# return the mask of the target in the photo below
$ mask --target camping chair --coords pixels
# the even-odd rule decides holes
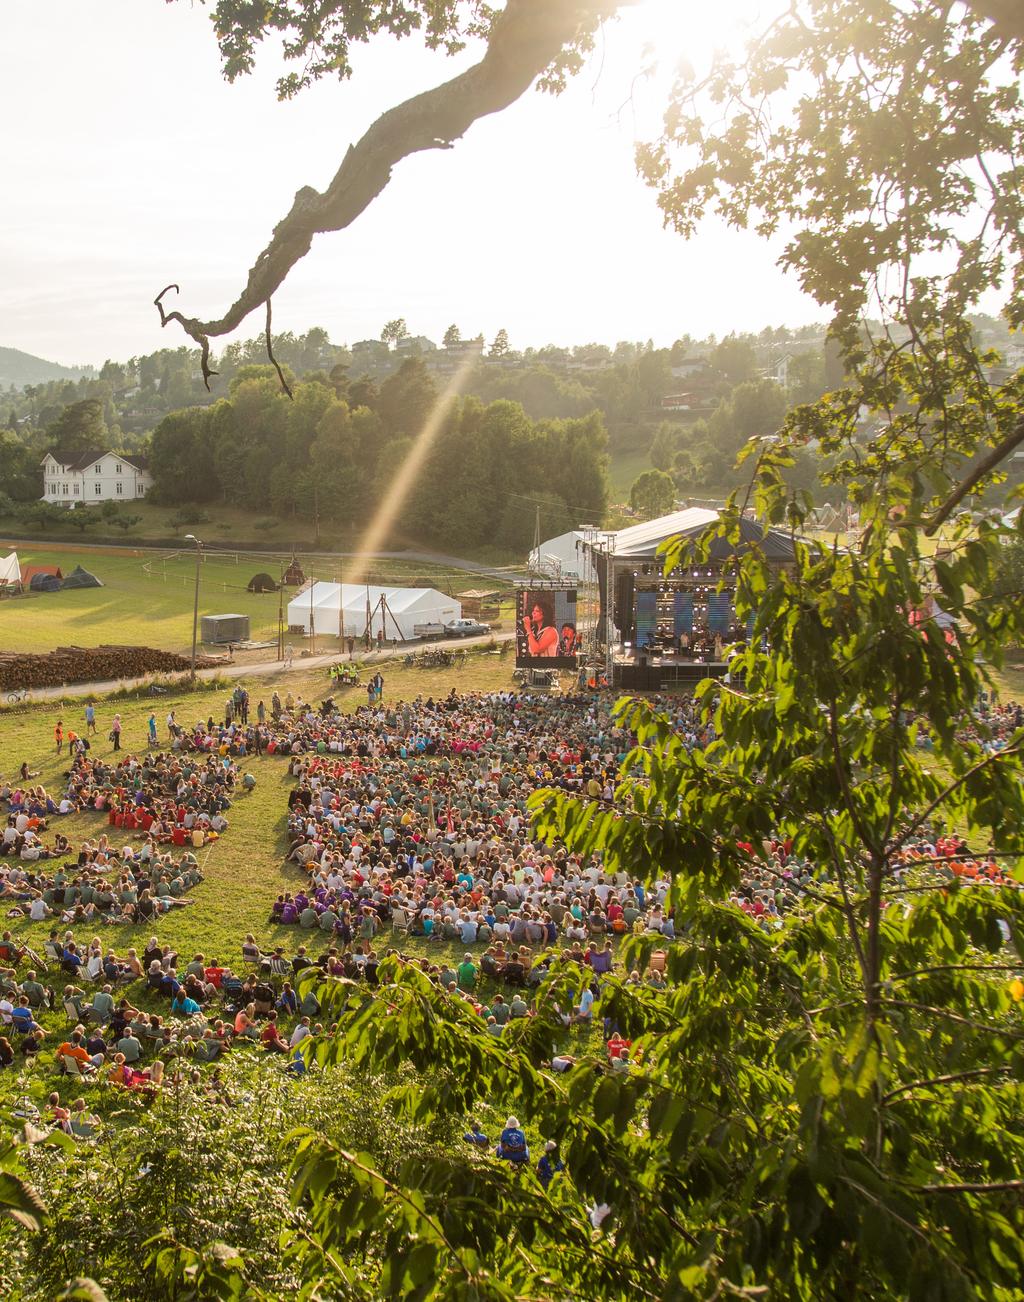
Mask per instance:
[[[69,1055],[62,1055],[61,1062],[62,1072],[65,1076],[73,1078],[81,1079],[94,1074],[95,1068],[83,1066],[77,1059]]]
[[[391,920],[392,926],[395,931],[404,931],[408,935],[410,928],[410,919],[408,914],[404,908],[400,906],[394,906],[391,911]]]
[[[90,1138],[97,1133],[97,1128],[89,1122],[80,1121],[73,1118],[70,1122],[70,1130],[73,1136],[80,1138]]]
[[[79,1024],[84,1020],[83,1015],[79,1008],[78,1004],[72,999],[67,998],[62,1001],[64,1010],[68,1019],[69,1024]]]
[[[667,966],[667,953],[663,950],[659,949],[652,952],[650,956],[648,965],[650,971],[659,971],[665,973]]]

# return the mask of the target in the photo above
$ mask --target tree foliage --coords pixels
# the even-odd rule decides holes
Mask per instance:
[[[658,469],[643,471],[634,481],[630,490],[630,506],[645,520],[653,519],[666,513],[671,510],[675,499],[675,485],[671,476]]]
[[[344,399],[321,380],[293,383],[294,401],[283,394],[270,367],[242,367],[233,378],[230,397],[204,409],[194,408],[167,416],[154,433],[151,454],[154,500],[170,504],[221,499],[249,509],[287,515],[311,510],[315,493],[321,515],[350,526],[368,523],[389,488],[411,445],[427,425],[439,397],[433,379],[419,359],[409,359],[380,385],[352,382]],[[487,405],[468,397],[453,404],[431,444],[417,482],[397,525],[406,534],[453,547],[474,547],[496,540],[524,551],[533,537],[534,493],[542,493],[547,517],[568,529],[588,517],[601,519],[607,506],[606,433],[599,416],[532,423],[518,404],[499,400]]]

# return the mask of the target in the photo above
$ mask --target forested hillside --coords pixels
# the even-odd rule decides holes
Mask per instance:
[[[455,549],[492,543],[521,553],[532,539],[538,507],[545,536],[604,516],[608,501],[606,466],[607,437],[600,414],[533,422],[516,402],[465,397],[451,404],[433,435],[420,440],[439,394],[422,361],[411,359],[384,382],[311,379],[294,384],[294,399],[287,398],[272,367],[245,367],[234,376],[228,396],[209,407],[173,412],[158,425],[151,444],[152,499],[167,504],[222,501],[284,516],[317,514],[356,527],[369,522],[416,443],[426,449],[397,526],[403,534]]]
[[[458,374],[458,398],[434,433],[406,509],[394,524],[404,535],[451,547],[493,543],[520,553],[532,540],[538,505],[544,537],[605,514],[609,500],[629,500],[641,514],[657,513],[679,498],[722,496],[736,484],[735,457],[748,438],[775,433],[789,410],[844,385],[843,367],[820,327],[767,328],[756,335],[680,339],[663,350],[648,342],[512,349],[504,330],[488,345],[450,326],[441,345],[410,335],[402,319],[385,324],[381,338],[338,347],[321,328],[273,337],[273,355],[297,383],[290,401],[268,361],[265,337],[229,344],[214,361],[218,373],[206,389],[197,350],[182,347],[104,364],[98,374],[50,380],[5,392],[0,407],[0,515],[41,496],[40,460],[57,445],[153,453],[154,503],[221,503],[290,520],[306,513],[346,526],[358,526],[373,514],[440,395]],[[979,341],[1009,357],[1015,346],[1001,321],[977,316],[972,322]],[[793,472],[810,488],[816,480],[810,448]]]

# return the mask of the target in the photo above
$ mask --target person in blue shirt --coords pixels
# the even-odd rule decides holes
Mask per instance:
[[[515,1165],[521,1165],[529,1162],[529,1150],[525,1135],[515,1117],[508,1117],[505,1128],[501,1132],[496,1152],[496,1156]]]
[[[488,1148],[489,1142],[488,1137],[481,1131],[478,1121],[471,1121],[470,1130],[463,1135],[463,1140],[479,1148],[484,1149]]]
[[[184,987],[180,987],[175,995],[170,1008],[171,1013],[187,1017],[193,1016],[201,1011],[200,1005],[186,994]]]
[[[537,1174],[540,1181],[545,1190],[548,1188],[555,1174],[565,1170],[564,1164],[560,1158],[557,1143],[549,1140],[545,1145],[545,1150],[537,1165]]]

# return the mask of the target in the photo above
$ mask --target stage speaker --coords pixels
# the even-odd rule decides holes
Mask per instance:
[[[613,621],[624,642],[633,642],[635,638],[634,582],[631,570],[625,570],[616,575],[614,589]]]

